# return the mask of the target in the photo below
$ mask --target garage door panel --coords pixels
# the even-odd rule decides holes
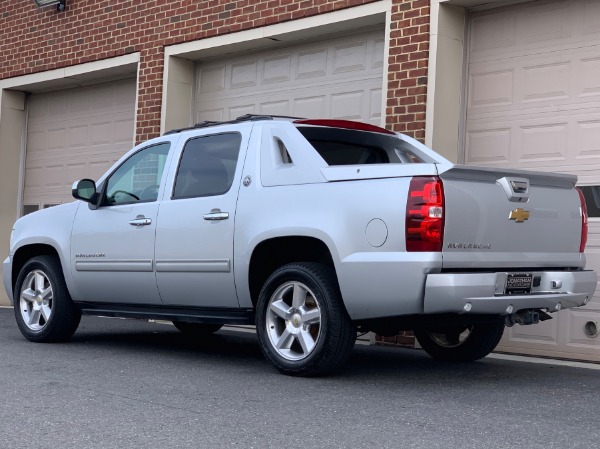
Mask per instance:
[[[219,108],[215,109],[201,110],[196,112],[194,123],[198,123],[205,120],[208,121],[224,121],[226,116],[230,116],[226,112],[224,108]]]
[[[24,204],[31,205],[57,204],[72,201],[70,185],[74,180],[84,178],[96,179],[126,151],[132,147],[135,106],[135,80],[121,80],[116,82],[40,94],[33,94],[28,103],[28,125],[24,197]]]
[[[470,77],[469,98],[469,107],[473,113],[473,108],[481,108],[499,106],[512,106],[514,95],[513,89],[514,83],[514,69],[510,70],[502,70],[479,73],[472,73]]]
[[[332,117],[337,118],[360,120],[362,118],[364,98],[365,92],[361,90],[359,91],[338,93],[338,94],[331,95],[331,111],[329,115]]]
[[[533,113],[536,109],[551,108],[568,109],[571,105],[588,107],[592,107],[600,101],[600,46],[596,45],[586,50],[585,54],[573,59],[573,50],[549,57],[538,58],[538,64],[531,64],[531,57],[503,59],[494,62],[476,63],[469,63],[469,95],[467,109],[467,117],[476,119],[485,114],[514,113],[516,109],[523,113]]]
[[[242,63],[233,65],[231,69],[231,76],[230,89],[244,89],[242,88],[257,86],[258,82],[257,80],[258,76],[257,71],[257,62],[253,62],[247,63]]]
[[[227,118],[232,119],[243,115],[250,114],[257,114],[257,109],[255,104],[248,104],[244,105],[235,106],[228,108],[228,113],[229,117]]]
[[[266,58],[264,62],[264,68],[263,81],[265,84],[285,82],[289,82],[291,80],[292,70],[292,59],[290,55],[287,55],[270,58]]]
[[[600,311],[591,309],[586,306],[586,307],[578,311],[568,312],[569,315],[567,336],[568,338],[566,344],[575,351],[596,351],[600,350],[600,339],[587,336],[585,332],[585,327],[588,322],[592,321],[600,324]]]
[[[373,40],[373,51],[369,53],[371,60],[371,67],[374,69],[382,69],[384,66],[385,42],[385,39],[382,38]]]
[[[108,137],[109,129],[108,131],[109,122],[93,126],[92,125],[91,133],[88,125],[74,125],[69,128],[69,134],[68,138],[69,142],[69,147],[72,149],[76,149],[85,148],[88,144],[90,136],[93,142],[97,141],[101,139],[108,143]],[[99,126],[101,129],[97,129]]]
[[[47,165],[45,168],[45,179],[44,184],[46,188],[57,188],[70,184],[65,179],[64,175],[65,173],[65,166],[61,164],[62,165]]]
[[[203,68],[198,71],[197,82],[198,90],[199,94],[203,96],[208,93],[220,92],[225,90],[225,76],[226,66],[221,64],[215,67]]]
[[[339,73],[357,71],[365,71],[367,67],[367,42],[360,42],[344,45],[336,46],[333,51],[333,73]]]
[[[318,49],[317,50],[305,51],[298,54],[297,62],[296,81],[310,78],[327,76],[327,62],[328,58],[326,49]]]
[[[381,111],[381,107],[383,100],[382,89],[378,88],[370,89],[369,98],[368,120],[372,123],[382,122]]]
[[[82,139],[71,140],[72,144],[78,145],[86,147],[90,144],[95,146],[100,145],[106,145],[110,144],[114,133],[113,130],[113,124],[109,121],[105,121],[103,122],[97,123],[87,126],[81,126],[76,128],[76,132],[80,132]],[[89,136],[89,141],[90,142],[84,137]]]
[[[46,100],[48,103],[48,108],[47,106],[48,113],[47,117],[48,121],[52,121],[59,120],[59,117],[67,115],[69,112],[68,108],[69,98],[70,94],[63,95],[57,94],[49,94]],[[69,114],[70,117],[73,114]]]
[[[600,34],[600,3],[596,0],[585,0],[582,5],[583,14],[582,27],[582,34],[587,35]]]
[[[351,36],[340,37],[321,42],[304,44],[216,61],[197,64],[195,121],[210,120],[225,120],[249,113],[299,116],[304,117],[329,117],[365,120],[379,125],[381,121],[384,41],[382,30],[364,32]]]
[[[585,119],[577,121],[576,126],[574,139],[575,159],[580,160],[600,159],[600,114],[599,118],[594,120]]]
[[[327,99],[325,95],[319,95],[321,96],[296,97],[293,101],[293,105],[291,115],[299,117],[328,117],[327,108]]]
[[[516,325],[507,329],[509,337],[512,342],[520,342],[526,344],[539,344],[543,345],[547,348],[550,346],[558,346],[560,320],[555,319],[542,322],[534,326],[524,326]]]
[[[77,163],[71,163],[66,166],[66,178],[73,181],[81,179],[86,178],[88,174],[92,170],[88,169],[88,164],[76,162]],[[92,179],[97,179],[96,177]]]
[[[466,162],[470,164],[489,165],[501,165],[508,164],[510,160],[511,128],[506,128],[486,129],[485,127],[482,129],[472,129],[466,132],[466,145],[465,156]]]
[[[511,49],[516,43],[516,26],[517,16],[510,11],[493,14],[482,14],[472,17],[470,24],[470,44],[471,60],[483,59],[490,54],[494,56],[499,53],[499,49],[504,48],[502,47]]]
[[[546,44],[553,40],[559,40],[559,42],[572,36],[573,10],[569,7],[568,2],[560,1],[552,1],[542,5],[533,5],[534,10],[531,15],[518,17],[518,25],[517,32],[525,43],[542,43]]]
[[[557,61],[530,66],[523,68],[523,81],[522,85],[523,89],[521,102],[525,103],[532,102],[547,101],[564,100],[569,98],[571,69],[570,71],[570,62]]]
[[[475,164],[576,174],[582,184],[600,185],[600,42],[600,2],[584,0],[560,1],[541,0],[473,14],[471,18],[470,47],[468,69],[467,113],[465,131],[465,162]],[[502,351],[576,358],[600,361],[600,338],[585,336],[584,327],[588,321],[597,319],[600,313],[600,289],[586,307],[553,315],[554,319],[535,326],[515,326],[507,331],[499,347]],[[591,219],[586,254],[588,266],[600,272],[600,220]]]
[[[600,56],[596,56],[597,57],[581,58],[578,62],[577,73],[578,75],[577,80],[578,96],[581,97],[596,96],[600,95]]]
[[[259,109],[259,114],[272,115],[286,115],[291,109],[289,100],[283,100],[271,102],[261,103]]]
[[[575,173],[579,170],[586,171],[597,168],[596,164],[600,164],[600,109],[596,107],[576,109],[572,104],[567,111],[548,111],[524,114],[516,110],[512,116],[506,113],[492,114],[468,121],[465,139],[465,159],[467,163],[479,164],[486,163],[533,169],[541,166],[565,172],[567,164],[575,167]],[[556,162],[561,162],[560,167]]]
[[[556,0],[556,1],[534,1],[521,5],[476,13],[472,16],[469,42],[470,48],[470,61],[474,62],[532,55],[538,56],[542,54],[588,46],[590,38],[596,39],[600,31],[600,10],[598,0],[574,0],[577,4],[574,8],[571,1]]]
[[[556,122],[539,125],[521,126],[517,138],[519,143],[516,147],[516,161],[519,163],[523,162],[527,163],[557,161],[565,161],[566,159],[568,123],[564,122]]]

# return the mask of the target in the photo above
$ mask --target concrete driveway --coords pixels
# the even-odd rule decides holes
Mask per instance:
[[[277,373],[262,357],[254,334],[224,330],[203,341],[189,341],[171,325],[85,316],[72,341],[65,344],[37,344],[26,342],[17,329],[11,309],[2,308],[0,314],[0,446],[4,448],[300,448],[587,448],[598,447],[600,440],[600,372],[597,365],[566,366],[534,363],[489,357],[477,363],[458,365],[435,362],[420,351],[357,345],[345,370],[337,376],[319,379],[288,378]]]

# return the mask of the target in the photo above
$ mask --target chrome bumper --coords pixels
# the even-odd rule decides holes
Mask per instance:
[[[546,309],[551,312],[584,305],[592,298],[597,285],[597,276],[595,271],[526,271],[541,279],[538,287],[532,287],[531,294],[505,294],[504,290],[508,273],[504,272],[488,273],[455,273],[431,274],[427,276],[424,301],[424,313],[494,314],[507,315],[525,309]]]

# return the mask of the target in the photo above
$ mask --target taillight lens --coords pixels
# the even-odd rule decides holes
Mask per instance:
[[[587,243],[588,233],[588,217],[586,203],[582,190],[576,188],[578,192],[580,199],[581,204],[582,224],[580,246],[579,250],[582,254],[584,251]]]
[[[442,180],[436,177],[414,177],[411,181],[408,196],[406,210],[406,250],[412,252],[429,252],[442,250],[444,225],[444,197]]]

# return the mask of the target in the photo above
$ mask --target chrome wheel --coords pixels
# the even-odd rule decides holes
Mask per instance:
[[[321,310],[314,294],[305,284],[295,281],[282,284],[272,295],[267,306],[266,323],[266,330],[271,344],[276,353],[287,360],[296,361],[304,359],[310,355],[316,346],[321,332]]]
[[[47,275],[42,270],[34,270],[27,275],[21,286],[20,301],[20,311],[24,323],[31,331],[40,331],[46,326],[52,314],[53,300],[53,288]]]

